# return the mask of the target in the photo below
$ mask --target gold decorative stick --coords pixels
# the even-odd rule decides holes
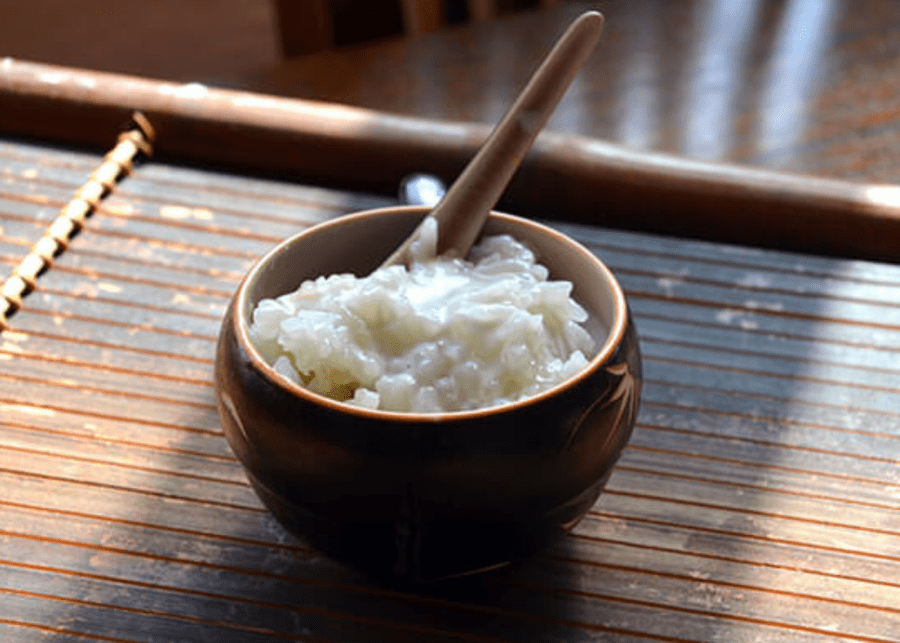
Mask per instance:
[[[105,156],[102,164],[94,171],[89,179],[76,193],[73,199],[62,208],[59,215],[49,227],[41,239],[33,245],[30,251],[14,269],[0,289],[0,333],[8,327],[8,318],[22,306],[23,298],[36,288],[38,278],[51,267],[55,259],[67,249],[72,238],[83,226],[86,220],[98,207],[100,201],[112,191],[118,181],[130,173],[137,158],[151,156],[154,130],[144,115],[138,112],[133,115],[133,125],[120,135],[116,146]]]

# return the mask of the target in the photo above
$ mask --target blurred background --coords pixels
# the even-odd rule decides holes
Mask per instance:
[[[175,80],[231,84],[243,82],[246,77],[273,67],[286,57],[396,37],[415,32],[431,31],[477,19],[483,20],[520,10],[552,4],[543,0],[239,0],[0,0],[0,56]]]
[[[555,38],[575,15],[588,8],[600,9],[608,18],[601,42],[555,112],[547,128],[610,141],[633,149],[669,152],[692,158],[878,182],[900,183],[900,2],[894,0],[394,0],[0,0],[0,56],[353,105],[440,120],[496,123]]]
[[[279,58],[275,4],[272,0],[53,0],[0,0],[0,48],[2,55],[27,60],[176,80],[203,81],[238,77],[244,73],[274,64]]]

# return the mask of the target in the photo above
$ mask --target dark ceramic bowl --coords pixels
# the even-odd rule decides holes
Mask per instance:
[[[426,210],[420,207],[400,207],[360,213],[320,224],[281,243],[258,262],[242,282],[225,317],[218,345],[216,375],[219,408],[227,438],[262,500],[286,527],[323,552],[377,577],[414,582],[464,574],[499,566],[545,546],[574,526],[595,502],[632,432],[641,388],[641,357],[624,295],[613,275],[592,253],[561,233],[521,218],[494,213],[488,219],[486,234],[509,233],[530,246],[555,278],[574,282],[573,296],[589,313],[600,348],[585,370],[557,387],[526,400],[478,411],[426,414],[373,411],[351,407],[316,394],[280,378],[252,347],[247,330],[252,310],[259,300],[295,290],[303,280],[338,272],[370,273],[414,228]]]

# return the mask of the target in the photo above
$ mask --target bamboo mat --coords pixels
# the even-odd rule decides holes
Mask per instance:
[[[324,558],[285,533],[253,495],[218,426],[210,372],[220,317],[244,270],[277,240],[314,222],[386,203],[382,198],[148,163],[118,185],[0,334],[0,641],[507,641],[728,641],[899,641],[900,626],[900,266],[819,258],[570,225],[558,225],[600,255],[619,277],[628,294],[642,341],[646,380],[639,424],[601,499],[586,519],[559,546],[511,569],[409,593],[380,587]],[[0,143],[0,263],[11,270],[100,161],[98,156],[16,143]]]

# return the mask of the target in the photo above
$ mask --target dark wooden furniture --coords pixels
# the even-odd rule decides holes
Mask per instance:
[[[445,121],[497,122],[549,46],[574,16],[587,9],[599,9],[606,17],[604,33],[594,55],[567,94],[549,124],[550,130],[618,143],[632,150],[668,152],[699,160],[725,161],[751,166],[855,180],[895,182],[900,178],[900,148],[896,145],[900,124],[896,100],[900,63],[900,6],[890,0],[629,0],[569,1],[536,11],[522,11],[485,24],[459,26],[420,36],[290,59],[245,81],[248,88],[278,95],[333,102]]]
[[[347,0],[273,0],[281,52],[288,57],[310,54],[367,42],[402,36],[412,36],[437,31],[449,25],[471,22],[486,22],[519,10],[549,6],[558,0],[368,0],[364,3]]]

